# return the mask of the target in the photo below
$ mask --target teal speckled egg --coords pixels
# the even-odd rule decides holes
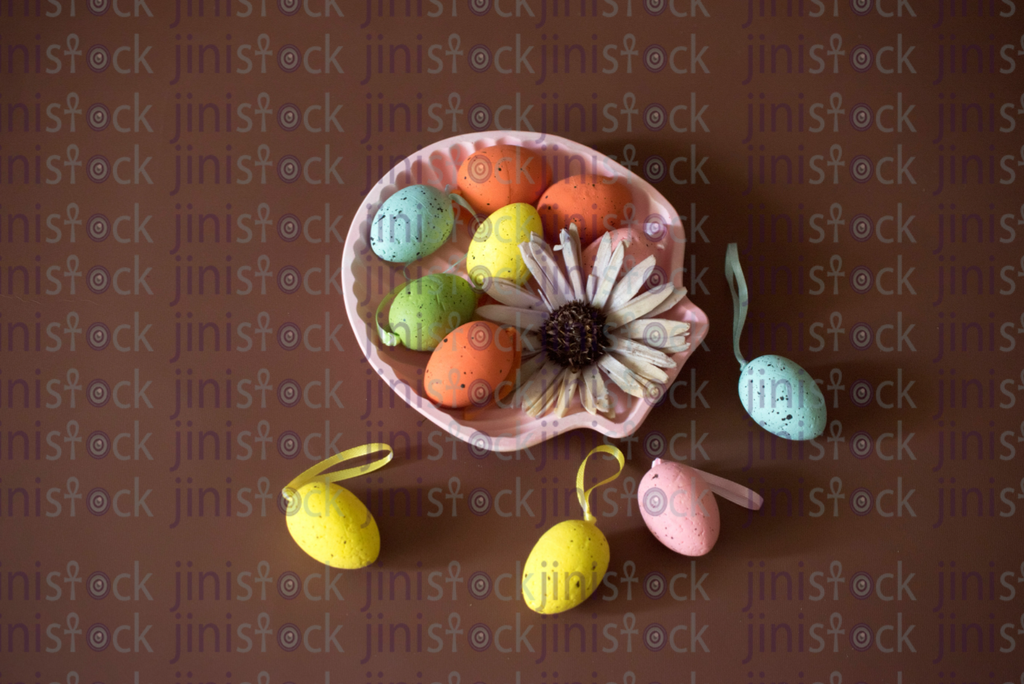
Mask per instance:
[[[432,351],[448,333],[471,320],[477,304],[477,294],[467,281],[454,274],[441,273],[429,275],[410,282],[399,292],[391,306],[388,318],[390,330],[401,339],[404,346],[415,351]]]
[[[776,355],[765,355],[748,362],[741,372],[738,389],[741,401],[748,414],[760,425],[776,436],[792,440],[809,440],[820,436],[824,431],[826,424],[826,408],[824,396],[815,381],[802,367],[790,360]]]
[[[450,237],[454,224],[454,210],[451,200],[442,190],[426,185],[412,185],[398,191],[387,199],[380,207],[371,224],[369,238],[371,249],[382,260],[394,263],[408,263],[427,256],[437,250]]]

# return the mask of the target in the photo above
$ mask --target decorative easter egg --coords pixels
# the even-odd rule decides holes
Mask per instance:
[[[288,497],[287,526],[292,537],[302,550],[319,562],[335,568],[348,569],[358,569],[372,564],[378,557],[381,545],[378,527],[369,510],[356,496],[342,486],[333,483],[316,480],[302,486]]]
[[[739,395],[744,408],[757,423],[776,436],[793,440],[809,440],[820,436],[824,431],[826,423],[826,409],[824,396],[814,379],[801,367],[793,361],[777,355],[764,355],[749,362],[742,368],[739,381]]]
[[[378,210],[370,226],[369,240],[372,251],[384,261],[395,263],[408,263],[429,255],[439,248],[450,237],[454,224],[454,211],[451,199],[442,190],[426,185],[412,185],[399,190],[387,199]]]
[[[733,352],[741,367],[738,389],[743,407],[754,421],[776,436],[792,440],[811,440],[823,434],[827,419],[825,399],[815,380],[801,367],[793,361],[777,355],[765,355],[748,362],[741,353],[740,340],[749,305],[748,291],[740,262],[737,243],[729,243],[726,250],[725,271],[734,305],[733,338]]]
[[[494,211],[477,229],[467,252],[466,269],[474,283],[481,286],[487,277],[504,278],[522,286],[529,278],[530,274],[522,258],[518,245],[529,240],[531,232],[542,236],[542,225],[537,210],[528,203],[513,203]]]
[[[543,156],[525,147],[513,145],[496,145],[473,152],[459,167],[457,184],[460,192],[477,213],[488,215],[509,204],[520,203],[535,204],[550,181],[550,173]]]
[[[577,472],[576,491],[584,516],[584,520],[569,520],[556,524],[544,533],[532,549],[524,565],[522,580],[522,589],[524,600],[530,609],[541,614],[556,614],[570,609],[587,600],[601,582],[609,565],[610,551],[608,541],[596,525],[597,519],[590,510],[589,497],[593,490],[615,480],[625,467],[625,457],[619,449],[610,445],[600,445],[591,450],[583,460]],[[617,461],[618,469],[616,473],[584,490],[586,464],[595,453],[609,455]]]
[[[655,459],[650,470],[646,473],[639,484],[637,496],[640,502],[640,512],[648,528],[659,541],[674,552],[688,556],[700,556],[709,552],[717,541],[720,530],[720,514],[714,493],[700,471],[682,464]]]
[[[626,273],[649,257],[654,255],[656,262],[670,256],[667,242],[670,238],[660,225],[661,231],[654,236],[648,235],[645,231],[634,228],[621,228],[609,231],[607,234],[611,241],[610,245],[613,250],[620,244],[624,244],[624,258],[622,266],[622,273]],[[591,274],[601,242],[599,238],[584,249],[581,260],[581,268],[585,278]],[[669,281],[670,274],[662,266],[656,265],[647,280],[647,284],[655,287]]]
[[[482,407],[507,395],[513,388],[513,381],[521,360],[521,349],[514,329],[504,328],[488,321],[474,321],[460,326],[446,335],[432,352],[424,373],[424,389],[428,398],[435,403],[448,408]]]
[[[575,222],[578,227],[582,245],[587,246],[608,231],[618,228],[624,217],[625,208],[632,200],[632,192],[624,180],[593,174],[581,174],[567,177],[548,187],[536,205],[544,227],[545,240],[550,244],[558,244],[560,231]]]
[[[543,614],[555,614],[571,609],[589,598],[602,580],[608,567],[610,559],[610,549],[606,538],[593,522],[586,520],[566,520],[551,527],[538,541],[529,555],[524,567],[522,583],[524,601],[531,610]]]
[[[442,273],[429,275],[410,282],[396,295],[389,312],[388,321],[391,332],[398,336],[404,346],[417,351],[432,351],[444,336],[461,325],[471,320],[477,304],[477,294],[467,281],[455,274]]]

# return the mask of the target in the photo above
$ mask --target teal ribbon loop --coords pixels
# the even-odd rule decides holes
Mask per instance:
[[[480,220],[475,209],[469,204],[468,200],[456,193],[453,192],[448,194],[448,198],[463,208],[480,223]]]
[[[735,356],[740,365],[741,373],[748,363],[744,358],[740,349],[740,341],[749,305],[748,291],[742,269],[739,260],[737,243],[729,243],[727,249],[725,263],[725,272],[733,302],[733,347]]]

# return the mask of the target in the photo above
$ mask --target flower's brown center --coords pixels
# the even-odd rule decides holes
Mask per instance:
[[[541,329],[541,342],[549,358],[553,360],[561,366],[576,372],[596,362],[604,353],[609,344],[604,331],[606,318],[603,313],[579,300],[564,305],[553,312]]]

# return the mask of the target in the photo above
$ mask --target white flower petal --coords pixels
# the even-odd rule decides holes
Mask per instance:
[[[625,355],[643,360],[653,365],[663,368],[670,368],[676,366],[672,359],[662,352],[630,339],[609,335],[610,349]]]
[[[588,277],[587,294],[587,303],[593,305],[594,298],[597,287],[600,281],[600,274],[607,271],[608,264],[612,256],[611,239],[607,232],[599,241],[594,264]]]
[[[570,300],[565,297],[566,292],[572,293],[566,280],[566,287],[560,289],[558,282],[559,277],[564,278],[554,265],[557,276],[550,271],[555,262],[549,247],[530,242],[520,244],[520,251],[526,265],[536,280],[542,294],[549,303],[555,308],[559,308]]]
[[[539,334],[535,332],[520,332],[519,335],[521,342],[522,355],[524,358],[537,355],[543,350]]]
[[[562,369],[557,363],[550,359],[546,359],[543,365],[522,388],[521,400],[524,410],[540,401],[548,390],[552,388]]]
[[[656,264],[655,256],[651,255],[632,268],[616,283],[612,291],[608,302],[604,308],[608,311],[615,311],[626,304],[640,291]]]
[[[599,310],[605,310],[605,305],[614,286],[615,282],[624,260],[624,246],[620,243],[612,253],[609,263],[605,270],[599,271],[594,271],[598,278],[598,284],[596,285],[594,298],[591,305]]]
[[[615,414],[614,404],[612,396],[603,378],[603,376],[599,371],[596,376],[596,384],[598,395],[595,397],[598,410],[614,418]]]
[[[489,295],[502,304],[522,308],[535,308],[543,303],[536,295],[506,279],[488,277],[483,280],[482,289]]]
[[[544,289],[545,273],[543,268],[534,257],[533,249],[529,242],[524,242],[519,245],[520,253],[525,265],[530,272],[536,282],[539,292],[539,296],[546,302],[551,301],[545,295]]]
[[[542,301],[543,306],[547,312],[554,312],[555,308],[544,294],[543,290],[538,290],[538,293]]]
[[[605,354],[598,362],[598,366],[607,373],[610,379],[624,391],[628,394],[640,398],[645,396],[644,388],[639,381],[636,375],[610,354]]]
[[[684,335],[674,336],[675,337],[664,338],[657,340],[645,340],[644,343],[649,347],[653,349],[655,348],[660,350],[666,354],[673,354],[680,350],[680,348],[685,349],[689,348],[688,338]]]
[[[560,389],[558,394],[555,412],[558,417],[563,417],[569,406],[575,394],[578,382],[581,374],[567,369]]]
[[[667,339],[679,336],[684,336],[690,329],[690,323],[670,319],[642,318],[629,323],[619,330],[634,339],[643,339],[646,344],[653,347],[665,346],[661,344],[655,344],[654,339]]]
[[[616,351],[616,358],[634,373],[642,378],[657,384],[662,385],[668,381],[668,376],[664,371],[640,357],[634,356]]]
[[[662,391],[659,383],[650,380],[642,373],[637,371],[633,366],[642,367],[643,364],[636,361],[627,362],[619,356],[612,356],[612,361],[621,364],[622,371],[628,375],[639,386],[641,394],[635,395],[641,398],[646,397],[655,397],[660,395]]]
[[[586,389],[592,397],[592,409],[587,409],[593,414],[601,413],[610,414],[614,418],[614,411],[611,396],[603,379],[603,377],[597,365],[592,365],[583,369],[582,374]]]
[[[686,342],[674,342],[677,340],[682,340],[686,338],[671,338],[670,341],[674,343],[662,348],[665,353],[673,354],[688,350],[690,348],[690,344]]]
[[[537,354],[528,359],[524,356],[520,366],[515,372],[515,376],[508,379],[514,383],[511,395],[506,397],[502,400],[501,405],[513,408],[520,407],[523,389],[543,366],[546,361],[546,356],[543,354]]]
[[[534,258],[544,271],[546,281],[541,281],[542,287],[554,304],[554,299],[558,299],[562,302],[559,306],[574,299],[574,292],[570,282],[563,273],[550,247],[546,244],[531,243],[531,247]],[[552,298],[552,289],[556,296]]]
[[[519,245],[520,254],[523,259],[525,264],[539,286],[542,275],[542,270],[533,258],[533,252],[529,242],[524,242]]]
[[[525,385],[544,365],[547,361],[546,356],[542,354],[538,354],[522,361],[520,367],[517,372],[516,385],[517,390]]]
[[[641,375],[634,373],[634,377],[638,383],[640,383],[643,388],[644,393],[644,397],[651,398],[655,398],[661,396],[662,390],[658,384],[651,381]]]
[[[521,407],[525,408],[527,402],[526,398],[540,382],[535,373],[531,377],[521,382],[515,391],[511,402],[511,406],[516,407]]]
[[[597,411],[596,396],[596,387],[592,377],[596,375],[598,378],[600,374],[596,366],[592,365],[582,369],[581,376],[584,382],[581,388],[581,401],[585,409],[590,413],[596,415]]]
[[[542,326],[549,316],[546,312],[502,305],[485,305],[477,308],[476,313],[481,317],[494,322],[512,326],[527,331]]]
[[[574,224],[567,230],[563,229],[560,234],[563,258],[572,287],[575,300],[584,300],[586,295],[583,283],[580,258],[581,252],[580,240]]]
[[[669,297],[665,299],[662,303],[649,312],[647,315],[651,317],[659,315],[668,311],[673,308],[687,295],[687,291],[685,287],[681,287],[674,290]]]
[[[606,270],[612,254],[611,239],[610,235],[605,233],[600,240],[592,273],[601,273]]]
[[[532,417],[544,414],[552,407],[557,399],[560,390],[569,372],[567,369],[563,369],[555,378],[554,381],[547,385],[539,399],[533,404],[528,406],[524,404],[524,410]]]
[[[655,290],[650,290],[636,297],[623,307],[607,316],[606,322],[610,330],[614,330],[648,314],[674,293],[671,286],[666,286]]]
[[[579,236],[579,226],[573,221],[567,229],[571,237],[577,254],[582,256],[582,247],[581,240]]]

